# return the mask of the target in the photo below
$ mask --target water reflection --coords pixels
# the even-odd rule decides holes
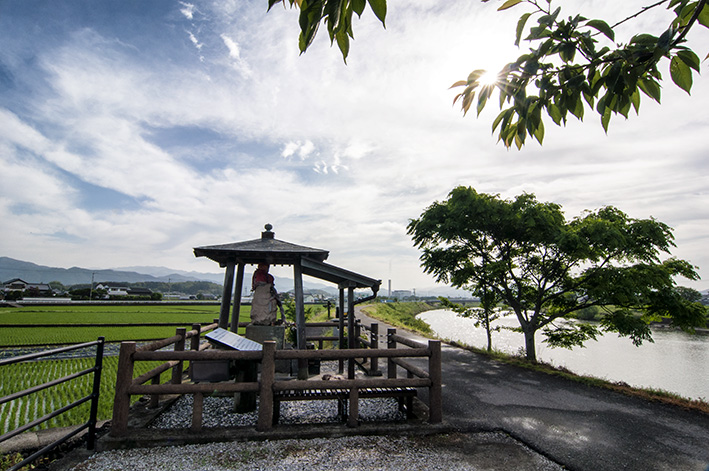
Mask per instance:
[[[691,335],[671,329],[657,328],[652,331],[655,342],[636,347],[626,338],[620,338],[613,334],[604,335],[596,341],[588,341],[585,348],[565,349],[553,349],[542,343],[543,337],[537,333],[537,359],[559,366],[563,366],[574,372],[615,381],[622,381],[634,386],[661,389],[695,399],[709,400],[709,335],[703,334]],[[435,310],[422,313],[418,317],[428,323],[439,337],[457,341],[482,348],[486,348],[487,342],[484,328],[475,328],[473,320],[459,317],[453,311]],[[503,330],[493,334],[493,348],[510,353],[516,353],[524,349],[524,340],[521,333]],[[519,327],[515,316],[505,316],[495,323],[511,327]]]

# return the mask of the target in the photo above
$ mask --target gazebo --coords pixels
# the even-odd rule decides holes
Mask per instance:
[[[353,348],[354,335],[354,289],[369,288],[374,294],[366,299],[375,298],[381,284],[381,280],[376,280],[324,262],[329,255],[329,251],[299,245],[275,239],[271,224],[266,224],[260,239],[219,245],[196,247],[194,253],[196,257],[206,257],[219,263],[220,267],[225,268],[225,274],[219,321],[219,327],[226,329],[229,323],[229,313],[233,295],[233,307],[231,317],[231,331],[237,332],[245,266],[266,263],[270,265],[292,265],[294,276],[294,292],[296,312],[297,349],[306,349],[304,297],[303,292],[303,274],[336,284],[339,289],[339,309],[341,317],[347,311],[349,348]],[[347,290],[347,308],[345,311],[345,290]]]

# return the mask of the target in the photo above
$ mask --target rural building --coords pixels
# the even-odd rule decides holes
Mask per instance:
[[[40,295],[52,295],[52,288],[48,284],[42,283],[29,283],[23,280],[18,278],[13,279],[3,283],[3,292],[20,291],[36,291]]]

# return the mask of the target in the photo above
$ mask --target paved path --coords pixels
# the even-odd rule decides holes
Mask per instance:
[[[502,430],[521,441],[536,451],[571,470],[636,470],[709,471],[709,415],[652,402],[494,361],[485,356],[443,344],[442,353],[443,387],[443,416],[445,421],[463,430]],[[399,330],[400,334],[427,341],[421,337]],[[373,321],[357,312],[365,325]],[[380,333],[387,331],[380,321]]]

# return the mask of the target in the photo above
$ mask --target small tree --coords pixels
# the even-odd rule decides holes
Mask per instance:
[[[487,352],[492,351],[492,333],[501,331],[501,326],[492,326],[493,322],[500,318],[500,314],[495,312],[496,296],[494,292],[490,290],[480,297],[482,307],[466,307],[463,305],[451,302],[448,298],[440,297],[442,307],[452,310],[462,317],[473,319],[476,328],[482,327],[485,328],[487,340]]]
[[[680,275],[692,280],[699,279],[694,267],[685,261],[672,258],[661,261],[659,255],[674,246],[670,227],[653,219],[635,220],[613,207],[606,207],[566,222],[559,205],[540,202],[532,194],[523,194],[510,201],[501,199],[496,195],[481,194],[468,187],[458,187],[451,192],[447,201],[434,203],[417,219],[411,221],[407,229],[417,247],[423,250],[421,260],[426,272],[456,287],[486,286],[515,313],[524,334],[527,358],[536,362],[535,333],[541,330],[550,346],[573,348],[605,331],[629,337],[636,345],[652,340],[649,323],[667,317],[673,324],[689,331],[705,323],[706,307],[690,300],[675,286],[674,277]],[[564,322],[576,312],[593,305],[604,308],[600,325]]]

